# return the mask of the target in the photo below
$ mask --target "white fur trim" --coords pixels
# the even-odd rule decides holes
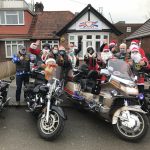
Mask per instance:
[[[51,58],[48,58],[45,62],[46,65],[48,62],[52,62],[56,64],[56,63],[55,59]]]

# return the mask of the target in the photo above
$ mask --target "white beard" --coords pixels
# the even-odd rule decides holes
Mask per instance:
[[[134,54],[131,53],[131,58],[135,63],[139,63],[140,62],[142,58],[140,53]]]
[[[107,52],[101,52],[101,57],[103,62],[106,63],[107,60],[113,57],[113,55],[111,51]]]

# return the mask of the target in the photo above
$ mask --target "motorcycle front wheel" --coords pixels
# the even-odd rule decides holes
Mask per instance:
[[[149,126],[149,122],[148,118],[145,114],[137,112],[131,111],[130,112],[130,117],[129,121],[128,119],[120,119],[122,118],[121,113],[116,124],[113,125],[115,131],[118,136],[123,139],[128,141],[132,141],[135,142],[141,140],[146,134],[148,130]]]
[[[53,140],[55,139],[60,135],[64,128],[64,119],[54,110],[52,111],[50,111],[49,120],[47,124],[46,117],[44,116],[46,116],[44,112],[39,118],[37,124],[39,135],[43,138],[47,140]]]

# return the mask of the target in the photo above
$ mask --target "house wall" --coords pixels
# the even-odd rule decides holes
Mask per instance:
[[[5,42],[4,41],[0,41],[0,62],[5,61]]]
[[[68,34],[67,33],[63,35],[60,37],[60,45],[65,46],[63,47],[68,48]]]
[[[99,28],[93,29],[95,28],[89,28],[90,31],[92,29],[95,30],[110,29],[105,23],[100,20],[99,21],[99,17],[98,19],[93,13],[90,13],[90,21],[98,21],[98,25],[97,23],[98,27]],[[77,19],[77,22],[72,25],[69,29],[70,30],[80,30],[79,24],[83,22],[86,22],[88,19],[88,13],[84,14],[78,21]],[[83,27],[82,30],[89,30],[86,28],[84,29]]]
[[[141,47],[144,49],[145,53],[150,55],[150,36],[148,37],[144,37],[141,41]]]
[[[12,59],[10,58],[6,58],[5,44],[5,41],[0,41],[0,62],[9,61]],[[32,42],[36,42],[34,41],[24,41],[24,45],[27,49],[27,51],[29,47]]]
[[[24,25],[0,25],[0,34],[5,35],[5,34],[8,35],[15,34],[13,35],[18,34],[16,35],[21,34],[28,34],[29,29],[32,22],[33,17],[28,11],[24,11]]]

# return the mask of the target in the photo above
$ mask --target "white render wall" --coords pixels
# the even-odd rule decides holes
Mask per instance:
[[[98,19],[94,14],[90,12],[90,20],[93,21],[98,21],[100,25],[100,28],[98,30],[106,29],[110,29],[105,23],[100,20],[99,21],[99,17]],[[76,30],[77,29],[77,25],[82,22],[85,21],[89,20],[88,19],[88,13],[85,14],[74,24],[68,29],[71,30]]]

